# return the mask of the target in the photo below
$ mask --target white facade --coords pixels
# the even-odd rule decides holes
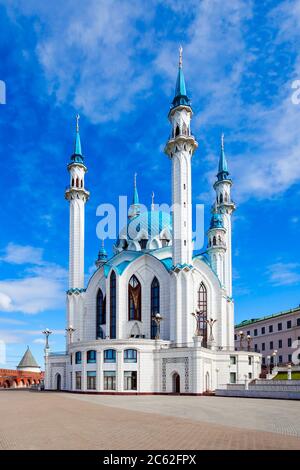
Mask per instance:
[[[46,388],[82,392],[115,393],[173,393],[200,394],[211,391],[228,382],[239,382],[259,377],[261,354],[234,350],[234,303],[232,297],[231,236],[231,214],[235,207],[230,196],[231,185],[222,141],[218,178],[215,184],[216,196],[208,238],[207,254],[193,254],[192,235],[191,158],[198,145],[191,132],[190,124],[192,112],[186,90],[180,61],[175,96],[169,116],[172,131],[165,150],[171,161],[173,216],[161,211],[140,212],[136,184],[127,227],[122,230],[114,248],[114,255],[108,260],[104,248],[100,250],[95,271],[85,289],[83,284],[84,264],[84,207],[89,195],[84,186],[85,171],[77,124],[76,149],[68,168],[70,172],[70,187],[66,192],[66,197],[70,202],[70,281],[67,296],[67,327],[74,330],[68,337],[66,354],[46,353]],[[132,235],[131,227],[138,227],[136,234]],[[159,329],[156,324],[160,320],[158,313],[162,316]],[[198,317],[197,328],[193,312]]]

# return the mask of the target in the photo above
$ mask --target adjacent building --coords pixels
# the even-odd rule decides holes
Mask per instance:
[[[6,369],[0,369],[0,388],[15,388],[28,387],[32,385],[36,385],[40,383],[43,378],[43,373],[37,363],[34,357],[31,352],[29,347],[28,347],[18,365],[16,370]]]
[[[250,349],[262,353],[262,365],[278,365],[295,364],[300,358],[300,349],[298,350],[300,343],[300,305],[298,307],[272,315],[244,321],[235,326],[235,343],[236,349],[243,349],[247,350],[249,343]]]

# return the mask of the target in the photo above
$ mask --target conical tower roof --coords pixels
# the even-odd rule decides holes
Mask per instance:
[[[28,368],[32,367],[39,368],[39,367],[28,346],[22,358],[17,367],[17,369]]]

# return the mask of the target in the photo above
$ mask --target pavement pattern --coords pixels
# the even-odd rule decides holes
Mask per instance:
[[[1,390],[0,395],[0,450],[34,449],[69,449],[134,450],[237,449],[300,449],[300,410],[299,403],[295,401],[271,400],[217,397],[163,396],[110,396],[86,395],[52,392],[39,392],[27,390]]]

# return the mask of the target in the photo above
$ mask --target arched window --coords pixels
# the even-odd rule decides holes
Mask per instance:
[[[106,298],[107,297],[103,296],[103,293],[101,289],[99,289],[97,294],[96,305],[96,339],[102,339],[103,337],[103,331],[101,327],[101,325],[105,325],[106,323]]]
[[[146,249],[148,241],[148,239],[142,238],[139,243],[140,243],[141,250],[142,249]]]
[[[96,363],[96,351],[94,350],[91,350],[87,351],[87,363]]]
[[[83,180],[81,180],[81,188],[83,188]]]
[[[226,192],[225,191],[224,200],[226,203],[228,200],[228,196]]]
[[[116,361],[116,350],[112,349],[106,349],[108,350],[104,350],[104,362],[107,363],[115,363]]]
[[[220,199],[220,204],[224,203],[223,202],[223,195],[221,192],[220,196],[219,201]]]
[[[80,179],[76,178],[76,186],[78,189],[79,185],[79,180]]]
[[[214,235],[213,240],[213,244],[215,247],[216,243],[216,238]]]
[[[81,352],[82,351],[77,351],[75,355],[75,364],[81,364],[82,357]]]
[[[130,278],[128,286],[128,320],[136,320],[141,321],[141,285],[135,275],[134,275]]]
[[[160,287],[158,279],[155,276],[151,284],[151,339],[155,339],[157,331],[156,323],[153,319],[153,315],[160,313]]]
[[[198,327],[200,331],[200,334],[203,338],[202,343],[203,347],[207,347],[207,322],[206,324],[207,316],[207,291],[206,287],[202,281],[201,283],[198,292],[198,309],[201,313]]]
[[[183,123],[182,129],[182,133],[183,135],[187,135],[187,127],[185,123]]]
[[[74,178],[72,178],[72,188],[74,185]]]
[[[178,136],[180,134],[180,130],[178,124],[176,127],[175,136]]]
[[[218,244],[221,245],[222,243],[221,237],[219,234],[218,239]]]
[[[116,275],[114,271],[112,271],[110,278],[110,338],[115,340],[116,336]]]
[[[133,349],[128,349],[124,350],[124,362],[127,363],[136,363],[137,361],[137,350]]]

